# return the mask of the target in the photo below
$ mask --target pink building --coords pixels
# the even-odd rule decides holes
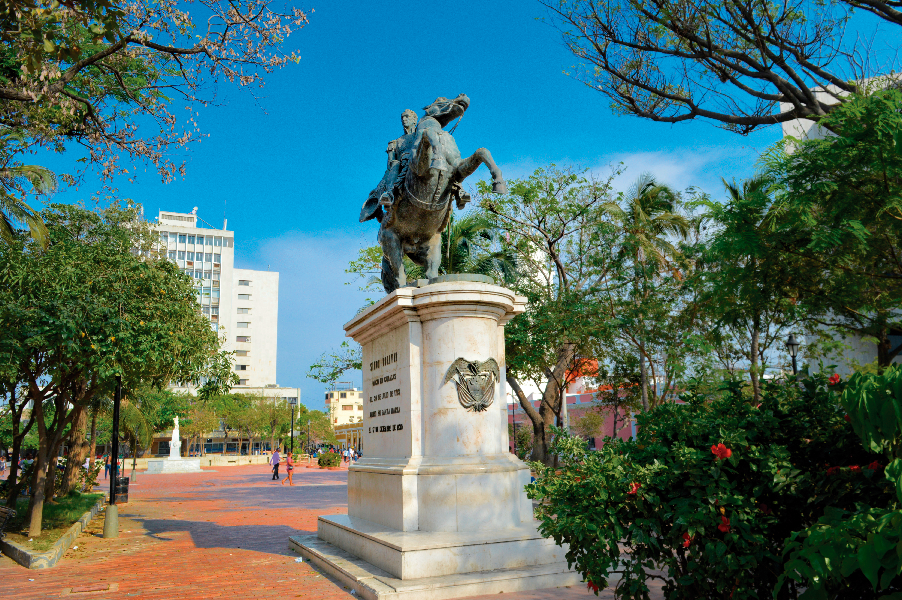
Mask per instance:
[[[622,408],[618,409],[615,422],[615,412],[613,407],[605,407],[600,413],[604,420],[598,436],[589,440],[589,448],[601,447],[605,437],[617,437],[621,439],[631,439],[635,434],[635,420],[629,412]],[[581,418],[590,410],[600,410],[595,406],[598,390],[585,390],[581,384],[581,380],[570,385],[570,390],[565,395],[571,432],[575,431],[574,427],[577,421]],[[508,424],[516,424],[516,427],[526,427],[532,430],[532,423],[519,403],[510,403],[508,407]],[[611,394],[610,385],[600,389],[600,394]],[[541,400],[537,399],[530,401],[534,408],[538,411]]]

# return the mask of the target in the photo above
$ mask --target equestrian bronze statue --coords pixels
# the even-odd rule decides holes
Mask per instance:
[[[406,134],[388,144],[388,167],[382,181],[370,194],[361,211],[360,222],[375,218],[380,224],[378,239],[383,251],[381,280],[387,294],[408,284],[402,258],[406,254],[414,263],[423,267],[427,278],[437,278],[441,259],[441,232],[449,223],[453,202],[461,210],[471,198],[461,187],[461,183],[483,163],[491,171],[494,193],[507,194],[507,189],[501,172],[487,149],[480,148],[467,158],[462,158],[454,139],[444,128],[456,118],[462,117],[469,104],[469,98],[462,94],[453,99],[440,97],[424,109],[425,113],[418,123],[415,112],[408,110],[401,115]]]

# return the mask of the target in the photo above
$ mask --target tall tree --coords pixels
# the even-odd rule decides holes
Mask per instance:
[[[867,95],[855,95],[820,122],[836,134],[820,139],[798,141],[788,148],[780,144],[764,157],[765,168],[776,186],[766,236],[762,243],[785,262],[795,275],[786,296],[795,298],[808,321],[876,340],[876,360],[882,369],[902,352],[902,345],[893,344],[890,337],[902,333],[901,304],[902,293],[902,163],[902,91],[890,88]]]
[[[648,392],[649,387],[647,362],[650,356],[646,335],[646,317],[643,313],[662,273],[673,275],[679,274],[680,251],[676,244],[679,240],[687,237],[690,230],[690,221],[678,211],[678,194],[668,186],[660,183],[650,174],[644,172],[626,192],[618,198],[618,202],[609,202],[603,206],[622,234],[619,251],[627,257],[631,267],[630,288],[631,299],[635,307],[635,327],[623,329],[627,341],[635,346],[639,357],[640,385],[643,410],[647,411],[650,407]]]
[[[711,309],[714,325],[732,327],[736,339],[745,339],[748,343],[743,352],[749,363],[749,374],[754,401],[759,403],[761,395],[760,381],[767,350],[782,336],[783,328],[795,322],[795,306],[787,295],[797,277],[787,261],[767,247],[768,232],[776,216],[772,210],[772,182],[768,176],[759,175],[740,183],[723,181],[728,195],[727,202],[707,202],[709,221],[713,228],[706,258],[709,267],[705,271],[706,288],[703,300]]]
[[[599,327],[600,308],[592,291],[615,267],[615,257],[611,254],[613,229],[606,223],[604,207],[611,199],[611,177],[602,182],[590,181],[575,172],[553,168],[538,171],[528,178],[509,182],[510,194],[501,197],[493,196],[485,185],[479,185],[480,208],[493,217],[495,227],[504,232],[505,244],[517,254],[518,276],[513,288],[529,299],[526,313],[515,318],[506,327],[506,380],[533,425],[532,460],[550,463],[554,459],[547,451],[552,438],[551,425],[561,418],[562,401],[567,387],[580,372],[581,359],[598,358],[603,352],[603,328]],[[538,410],[528,400],[519,382],[529,380],[544,387]]]
[[[195,305],[193,283],[168,261],[152,256],[155,236],[147,224],[138,219],[138,208],[115,205],[98,213],[75,206],[59,205],[48,208],[41,214],[48,227],[51,242],[46,251],[30,240],[0,247],[0,369],[9,383],[20,382],[27,386],[39,439],[29,511],[29,534],[39,534],[48,469],[65,434],[77,414],[73,409],[89,403],[97,396],[110,395],[117,375],[122,376],[125,389],[133,389],[143,382],[160,385],[170,381],[193,381],[208,374],[206,368],[218,350],[218,340]]]

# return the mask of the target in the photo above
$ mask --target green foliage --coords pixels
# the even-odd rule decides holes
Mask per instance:
[[[520,458],[524,460],[529,457],[532,451],[533,441],[532,427],[528,424],[519,423],[516,428],[511,424],[508,425],[508,434],[511,441],[511,446],[516,448],[516,455]]]
[[[324,452],[318,455],[318,465],[321,467],[335,467],[340,465],[341,461],[341,455],[337,453],[328,452]]]
[[[788,560],[782,580],[799,581],[810,590],[805,597],[817,600],[829,598],[895,598],[902,594],[902,443],[902,369],[893,365],[881,375],[855,373],[845,384],[837,383],[837,387],[842,388],[842,404],[848,414],[852,428],[865,447],[876,453],[882,453],[888,460],[881,483],[894,492],[887,501],[873,497],[863,496],[853,509],[828,507],[817,523],[792,535],[785,550]],[[880,480],[881,464],[875,461],[864,470]],[[840,471],[837,476],[853,479],[858,473]]]
[[[767,215],[759,239],[774,261],[784,260],[783,296],[797,300],[800,308],[823,324],[834,325],[877,340],[879,367],[887,367],[895,354],[888,337],[891,329],[902,327],[899,308],[902,295],[902,254],[899,241],[902,234],[902,90],[888,89],[868,95],[854,95],[818,123],[836,133],[825,138],[794,141],[791,154],[783,150],[783,142],[762,159],[768,176],[774,181],[774,203],[765,207]]]
[[[764,598],[772,595],[784,565],[783,550],[790,534],[817,521],[827,509],[850,511],[863,501],[886,505],[894,495],[879,469],[866,467],[877,457],[862,448],[854,431],[837,408],[835,395],[823,376],[805,379],[802,386],[770,383],[764,385],[760,405],[750,404],[737,383],[727,383],[723,394],[713,400],[691,393],[684,396],[686,404],[667,403],[639,416],[636,441],[610,440],[597,452],[587,452],[584,442],[557,431],[553,449],[560,461],[559,473],[549,468],[540,469],[537,481],[527,488],[531,498],[542,502],[537,509],[542,534],[569,545],[567,560],[590,582],[602,586],[613,573],[622,577],[616,588],[616,598],[648,598],[648,567],[663,570],[665,596],[672,599]],[[797,598],[802,589],[793,582],[775,597]],[[720,459],[713,451],[720,443],[731,455]]]
[[[355,342],[343,341],[337,350],[324,353],[310,368],[307,376],[330,387],[334,386],[346,371],[353,370],[360,370],[362,366],[362,348]]]

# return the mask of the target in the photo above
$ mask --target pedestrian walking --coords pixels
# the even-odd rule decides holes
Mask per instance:
[[[104,457],[104,479],[107,479],[110,471],[111,465],[110,458],[109,454],[105,454]]]
[[[294,463],[293,458],[290,452],[286,454],[286,472],[287,476],[286,478],[290,486],[293,486],[292,476],[294,468]],[[282,480],[280,485],[284,485],[285,481],[286,480]]]
[[[278,470],[279,472],[280,457],[278,449],[273,451],[272,457],[270,461],[272,468],[273,475],[272,480],[280,480]]]

